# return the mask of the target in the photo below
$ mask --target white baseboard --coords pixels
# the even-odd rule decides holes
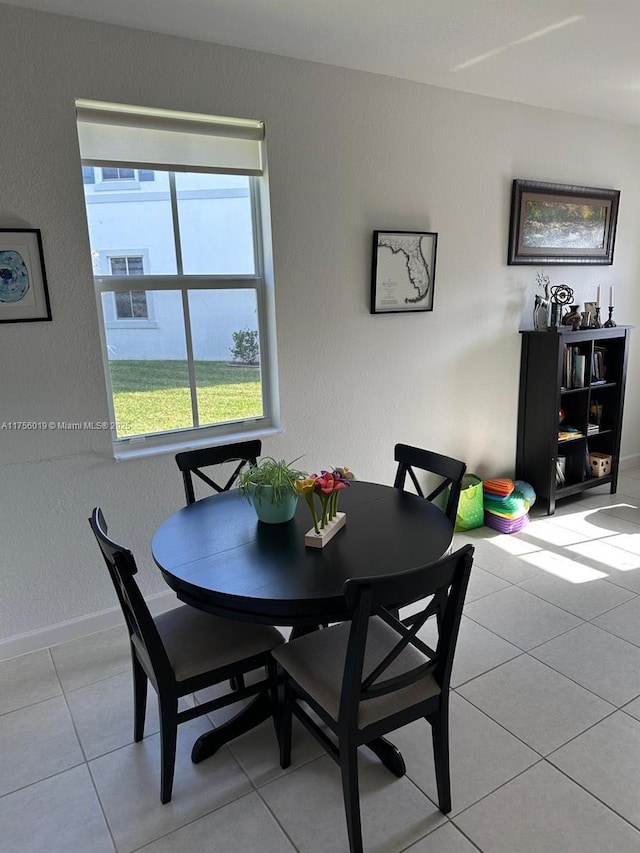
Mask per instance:
[[[0,661],[76,639],[113,627],[124,624],[122,610],[118,606],[59,623],[34,631],[13,636],[0,641]],[[168,590],[149,596],[146,600],[150,610],[153,615],[166,611],[179,604],[174,592]]]

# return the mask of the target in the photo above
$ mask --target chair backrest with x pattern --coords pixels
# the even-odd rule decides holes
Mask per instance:
[[[431,502],[441,495],[445,495],[445,512],[451,523],[455,525],[462,481],[466,468],[465,463],[448,456],[404,444],[395,444],[394,459],[398,464],[394,484],[395,488],[404,489],[407,476],[409,477],[415,488],[418,495]],[[429,494],[425,495],[415,473],[414,468],[434,474],[440,479],[435,487]]]
[[[186,502],[188,506],[196,501],[192,476],[196,476],[216,492],[228,491],[234,484],[242,468],[247,464],[257,466],[257,459],[261,452],[261,440],[257,439],[248,441],[216,446],[178,453],[175,458],[179,469],[183,474]],[[221,464],[232,462],[238,463],[223,485],[218,483],[200,469]]]
[[[401,574],[348,580],[345,584],[345,596],[348,606],[354,613],[350,632],[341,697],[341,713],[363,701],[402,689],[432,673],[442,692],[448,690],[454,654],[464,601],[473,559],[473,546],[468,545],[436,562]],[[363,679],[363,670],[369,622],[374,616],[382,619],[397,635],[397,642],[372,666],[368,665],[368,670]],[[420,653],[420,662],[412,668],[390,677],[383,677],[393,663],[409,645]],[[438,640],[434,650],[416,635],[431,616],[435,616],[438,627]],[[395,614],[399,608],[426,599],[424,609],[404,620],[397,618]]]
[[[154,678],[157,683],[173,677],[173,671],[155,623],[134,577],[138,570],[132,552],[108,538],[108,528],[100,508],[95,507],[89,522],[108,569],[120,603],[131,640],[134,644],[148,676]]]

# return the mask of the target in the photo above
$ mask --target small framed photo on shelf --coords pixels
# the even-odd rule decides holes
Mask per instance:
[[[43,321],[51,320],[51,315],[40,229],[14,229],[0,228],[0,323]]]
[[[584,313],[588,316],[584,319],[588,321],[588,327],[592,327],[595,322],[597,302],[588,301],[584,303]]]
[[[513,180],[509,236],[508,264],[594,264],[609,265],[613,263],[614,248],[620,191],[517,179]]]
[[[435,268],[436,262],[437,232],[373,231],[373,250],[370,313],[399,313],[432,311],[434,302]]]

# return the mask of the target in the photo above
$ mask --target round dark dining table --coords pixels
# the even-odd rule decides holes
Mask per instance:
[[[293,520],[276,526],[260,522],[245,498],[236,490],[215,494],[178,510],[160,525],[152,539],[152,555],[165,580],[181,601],[214,614],[246,621],[291,627],[299,634],[319,625],[349,619],[343,591],[346,579],[402,572],[435,561],[445,554],[452,543],[453,527],[443,511],[424,499],[393,487],[354,480],[340,495],[339,510],[346,513],[346,525],[322,549],[305,546],[304,534],[312,528],[311,514],[304,500],[300,500]],[[199,761],[216,751],[219,746],[268,717],[269,707],[263,698],[224,726],[200,737],[192,752],[192,760]],[[369,746],[396,775],[402,775],[405,764],[394,746],[381,739]]]
[[[285,626],[302,626],[350,618],[344,604],[343,589],[346,579],[405,571],[439,559],[449,548],[453,535],[452,525],[442,511],[422,498],[389,486],[356,481],[340,494],[339,510],[346,513],[346,525],[323,549],[304,546],[304,535],[313,525],[307,504],[300,499],[294,519],[286,524],[270,525],[258,521],[253,509],[237,490],[214,495],[178,510],[160,525],[152,540],[152,554],[166,581],[182,600],[198,608],[236,619]]]

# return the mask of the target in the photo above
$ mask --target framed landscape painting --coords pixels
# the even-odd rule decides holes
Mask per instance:
[[[538,182],[517,179],[513,180],[509,237],[508,264],[612,264],[620,193],[616,190]]]
[[[51,316],[40,230],[36,229],[12,229],[0,228],[0,323],[26,322],[51,320]]]
[[[370,313],[401,313],[427,311],[433,311],[437,238],[437,232],[373,231],[373,250]]]

